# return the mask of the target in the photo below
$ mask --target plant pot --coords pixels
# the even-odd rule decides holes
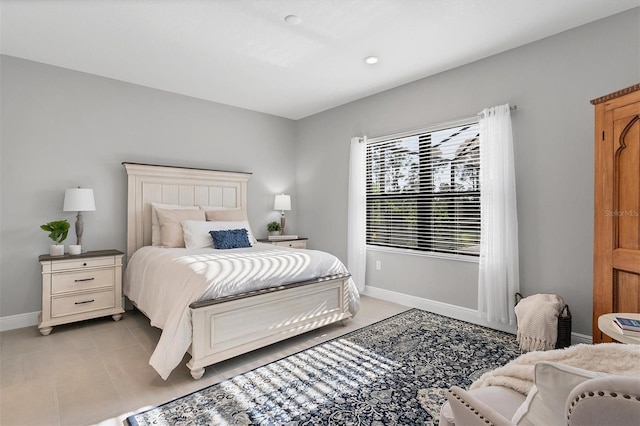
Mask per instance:
[[[50,245],[50,255],[53,256],[60,256],[64,255],[64,245],[62,244],[53,244],[55,245]]]
[[[268,233],[270,234],[268,235],[273,236],[278,236],[282,233],[279,231],[272,231]]]

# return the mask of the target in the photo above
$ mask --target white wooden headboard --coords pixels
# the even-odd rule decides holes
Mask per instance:
[[[247,211],[247,183],[251,174],[243,172],[231,172],[189,168],[131,163],[124,162],[124,166],[128,176],[127,225],[127,260],[139,248],[151,244],[151,202],[190,206],[203,205]]]

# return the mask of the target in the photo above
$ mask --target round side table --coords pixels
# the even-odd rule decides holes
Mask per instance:
[[[611,313],[602,315],[598,319],[598,327],[600,331],[613,339],[622,343],[633,344],[640,344],[640,337],[631,336],[622,334],[612,321],[617,316],[640,320],[640,313]]]

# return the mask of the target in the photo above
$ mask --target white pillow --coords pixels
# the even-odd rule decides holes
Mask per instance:
[[[566,424],[565,404],[571,390],[581,383],[592,378],[607,376],[607,374],[583,369],[555,362],[538,362],[535,366],[535,383],[524,402],[515,413],[512,420],[515,424],[524,426],[541,425],[549,426]]]
[[[200,248],[213,247],[213,241],[212,236],[208,233],[211,231],[238,229],[247,229],[250,244],[253,246],[254,242],[254,238],[249,227],[248,221],[228,221],[218,222],[208,221],[204,222],[200,221],[187,220],[182,222],[182,226],[185,245],[186,248]]]
[[[161,234],[160,225],[156,209],[177,210],[197,210],[200,208],[197,206],[187,206],[172,204],[165,204],[152,202],[154,203],[151,203],[152,243],[153,246],[161,246]]]
[[[213,241],[209,231],[213,230],[212,227],[212,222],[187,220],[182,222],[182,226],[184,238],[185,246],[187,249],[192,248],[213,248]]]

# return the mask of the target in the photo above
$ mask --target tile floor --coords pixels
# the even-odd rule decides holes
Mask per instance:
[[[147,362],[160,334],[159,330],[150,326],[148,320],[137,311],[127,312],[121,321],[114,322],[110,317],[55,327],[49,336],[42,336],[35,326],[0,333],[0,425],[77,425],[98,424],[102,426],[121,425],[127,415],[173,399],[353,330],[378,321],[408,309],[407,307],[362,295],[362,307],[358,314],[347,326],[331,325],[209,367],[201,380],[194,381],[186,367],[187,355],[181,365],[173,371],[167,381],[163,381]]]

